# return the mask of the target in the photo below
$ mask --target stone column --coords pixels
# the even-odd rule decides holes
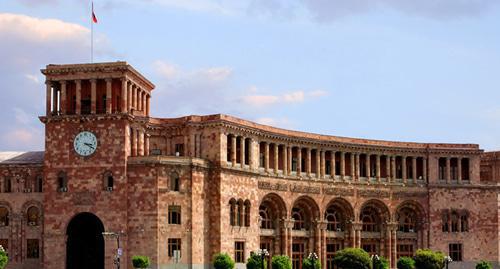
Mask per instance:
[[[146,116],[147,114],[147,96],[146,92],[143,91],[142,100],[143,103],[142,104],[143,115]]]
[[[302,149],[299,147],[297,147],[297,161],[298,159],[297,166],[297,175],[300,176],[302,171]]]
[[[245,138],[243,137],[241,137],[240,142],[240,154],[241,168],[244,168],[245,164]]]
[[[75,80],[76,86],[76,99],[75,114],[80,115],[81,113],[81,80]]]
[[[451,178],[451,170],[450,159],[448,156],[446,159],[446,183],[449,184],[450,184]]]
[[[51,116],[52,109],[51,105],[52,95],[52,81],[48,80],[45,81],[46,87],[46,115],[47,117]]]
[[[356,236],[356,232],[355,225],[353,224],[351,224],[351,230],[350,228],[351,236],[351,246],[352,248],[356,248],[356,243],[357,241]]]
[[[133,84],[131,86],[131,109],[135,110],[133,111],[137,110],[136,106],[137,100],[137,86]]]
[[[427,181],[427,158],[425,157],[423,157],[423,179],[426,183]]]
[[[404,183],[406,184],[407,182],[407,173],[406,158],[407,158],[406,156],[402,156],[401,158],[402,162],[402,178]]]
[[[112,79],[106,79],[106,114],[111,114],[113,109],[112,109],[114,101],[113,99],[112,92]]]
[[[132,105],[132,83],[130,80],[127,84],[127,102],[126,107],[127,111],[125,112],[130,113]]]
[[[146,106],[146,116],[148,116],[149,118],[150,114],[150,103],[151,95],[149,94],[147,95]]]
[[[58,90],[56,86],[54,84],[54,87],[52,89],[53,108],[53,113],[57,115],[58,111]]]
[[[310,148],[306,148],[306,173],[309,178],[311,174],[311,150]]]
[[[144,131],[140,130],[138,130],[138,155],[140,156],[144,156]]]
[[[359,181],[360,175],[360,154],[356,153],[355,160],[356,173],[355,180],[358,181]]]
[[[60,110],[62,115],[65,115],[67,111],[66,112],[67,104],[67,82],[65,81],[60,81],[61,87],[61,95],[60,106]]]
[[[462,182],[462,160],[461,158],[457,158],[457,166],[458,184],[461,184]]]
[[[136,93],[136,110],[139,111],[141,110],[141,92],[142,90],[139,86]]]
[[[316,178],[321,178],[324,173],[324,169],[322,172],[321,161],[322,163],[320,155],[324,153],[322,151],[321,154],[319,149],[317,149],[316,152],[315,156],[316,160]],[[323,163],[324,161],[324,154],[323,156]]]
[[[391,181],[395,181],[397,177],[396,172],[396,156],[391,156],[391,168],[392,170]]]
[[[341,152],[340,155],[340,174],[342,175],[340,175],[342,180],[345,180],[345,152]]]
[[[412,157],[412,174],[413,182],[416,182],[417,180],[417,159],[416,157]]]
[[[351,175],[351,179],[353,182],[356,178],[356,162],[355,164],[356,154],[354,153],[350,153],[350,161],[351,167],[350,165]]]
[[[326,170],[326,166],[325,162],[326,162],[325,154],[326,154],[324,150],[322,150],[320,156],[320,168],[321,172],[320,174],[320,178],[325,178]],[[330,167],[331,169],[331,166]]]
[[[393,239],[392,246],[392,261],[394,262],[394,266],[396,264],[397,260],[397,228],[393,228],[392,231],[392,241]]]
[[[371,174],[371,154],[366,154],[365,157],[366,155],[365,162],[365,168],[367,180],[369,181],[372,175]]]
[[[128,83],[126,78],[122,78],[121,83],[122,81],[121,94],[121,111],[122,113],[126,113],[128,111],[127,102],[128,94],[127,89]]]
[[[131,145],[131,156],[137,156],[137,133],[135,129],[131,129],[130,135]]]
[[[335,151],[331,151],[331,158],[330,163],[331,171],[331,175],[332,179],[335,179],[336,165],[335,154],[336,156]]]
[[[387,155],[385,155],[386,167],[386,181],[389,182],[390,182],[391,176],[391,172],[390,168],[391,166],[390,157]]]
[[[389,267],[390,268],[395,268],[395,267],[392,261],[392,230],[389,224],[387,227],[386,236],[387,234],[386,244],[387,242],[387,248],[385,256],[388,257]]]
[[[231,137],[231,162],[233,167],[237,166],[236,165],[236,161],[237,157],[236,154],[237,140],[235,135],[234,135],[232,136]]]
[[[292,147],[290,146],[287,147],[288,155],[288,168],[287,175],[290,175],[290,173],[292,169]]]
[[[97,82],[96,79],[92,79],[90,80],[91,86],[91,114],[96,114],[96,86]],[[106,100],[106,104],[107,103],[110,101]]]
[[[377,182],[380,182],[381,180],[381,172],[380,170],[381,166],[380,159],[380,155],[377,154],[376,157],[376,178]]]
[[[288,154],[288,149],[286,145],[283,145],[282,161],[283,163],[283,175],[288,175],[288,159],[287,152]]]
[[[273,170],[274,168],[274,173],[277,174],[279,169],[279,145],[275,143],[274,146],[274,155],[273,153],[274,161],[274,165]]]
[[[268,142],[264,142],[265,148],[264,159],[265,171],[268,172],[269,172],[269,144]]]
[[[146,133],[144,135],[145,142],[144,140],[144,154],[145,156],[149,156],[150,150],[150,135]]]

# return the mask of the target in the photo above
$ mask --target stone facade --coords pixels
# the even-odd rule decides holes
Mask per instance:
[[[273,255],[283,254],[292,257],[294,268],[300,268],[303,256],[316,251],[324,268],[330,269],[334,252],[345,247],[360,247],[389,259],[393,268],[399,256],[412,255],[419,248],[430,248],[448,253],[457,260],[452,266],[466,268],[479,259],[500,262],[499,231],[499,207],[500,153],[484,153],[476,144],[440,144],[380,141],[320,135],[279,129],[224,115],[192,116],[165,119],[149,117],[149,104],[154,85],[125,62],[67,65],[49,65],[41,72],[46,75],[47,113],[39,118],[45,125],[45,152],[11,156],[0,162],[0,244],[7,244],[10,260],[9,269],[28,268],[60,269],[82,267],[82,262],[95,268],[113,268],[119,236],[122,268],[131,268],[132,255],[149,255],[153,268],[208,268],[214,253],[226,252],[236,259],[244,261],[252,252],[264,247]],[[83,157],[74,150],[75,137],[82,131],[92,132],[97,139],[97,146],[91,155]],[[180,260],[172,254],[180,248]]]

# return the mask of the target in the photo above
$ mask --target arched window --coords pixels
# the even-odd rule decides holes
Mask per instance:
[[[460,215],[460,220],[461,232],[467,232],[469,231],[468,218],[468,212],[462,212],[461,217]]]
[[[408,233],[409,232],[416,232],[416,215],[414,211],[412,209],[408,208],[403,208],[398,214],[399,231]]]
[[[245,219],[244,217],[245,225],[243,226],[248,227],[250,226],[250,213],[251,205],[249,200],[246,200],[244,204],[245,212]]]
[[[178,174],[177,173],[173,173],[171,176],[170,181],[170,190],[173,191],[180,191],[180,178]]]
[[[43,190],[43,177],[40,175],[38,175],[35,180],[35,190],[33,191],[38,192],[42,192]]]
[[[67,177],[66,173],[61,171],[62,172],[59,172],[57,179],[58,187],[58,191],[61,192],[67,192],[68,190],[68,186]]]
[[[332,207],[331,207],[326,210],[325,215],[325,219],[327,222],[327,230],[330,231],[343,231],[342,218],[340,213]]]
[[[269,209],[267,206],[261,205],[259,209],[259,213],[261,222],[260,228],[263,229],[273,229],[272,220],[270,214]]]
[[[300,230],[305,229],[304,220],[304,213],[302,209],[294,207],[292,210],[292,218],[294,219],[294,223],[293,230]]]
[[[10,177],[5,177],[4,180],[4,191],[5,193],[9,193],[12,192],[12,182]]]
[[[361,215],[362,227],[362,231],[367,232],[379,232],[380,230],[379,224],[377,220],[378,220],[377,213],[375,209],[371,207],[365,207],[362,212]]]
[[[459,232],[458,226],[459,222],[459,216],[457,212],[452,212],[451,217],[451,231],[454,232]]]
[[[449,226],[449,212],[446,210],[445,209],[442,213],[442,232],[448,232],[450,231]]]
[[[235,219],[236,213],[236,201],[233,197],[233,199],[231,199],[229,203],[230,207],[230,225],[232,226],[236,226],[236,217]]]
[[[32,206],[28,208],[27,213],[27,222],[29,226],[38,226],[39,224],[40,215],[40,211],[36,206]]]
[[[238,200],[237,210],[237,214],[236,225],[239,226],[243,226],[244,216],[244,204],[242,199]]]
[[[0,226],[8,226],[9,224],[9,211],[7,207],[1,206],[0,207]]]
[[[113,191],[114,189],[114,178],[112,172],[109,171],[104,173],[104,179],[103,177],[104,183],[104,190],[107,191]]]

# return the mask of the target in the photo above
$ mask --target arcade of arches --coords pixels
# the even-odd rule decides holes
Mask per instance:
[[[429,243],[425,240],[428,230],[425,224],[426,213],[422,206],[416,201],[405,201],[399,204],[394,212],[391,212],[386,204],[379,200],[374,199],[365,201],[358,208],[354,208],[348,200],[341,198],[334,198],[324,208],[320,208],[314,200],[307,196],[301,196],[294,200],[291,207],[287,207],[284,199],[277,194],[271,193],[264,196],[259,206],[260,222],[260,247],[268,249],[271,255],[287,255],[292,258],[293,268],[301,268],[303,258],[310,252],[318,253],[322,262],[328,269],[333,267],[332,260],[335,252],[346,247],[357,247],[362,248],[371,254],[377,254],[387,257],[394,266],[397,259],[401,256],[412,256],[417,248],[424,248]]]

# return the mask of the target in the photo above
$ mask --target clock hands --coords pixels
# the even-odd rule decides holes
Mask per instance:
[[[88,146],[89,148],[94,149],[94,146],[92,144],[88,143],[84,143],[84,145]]]

